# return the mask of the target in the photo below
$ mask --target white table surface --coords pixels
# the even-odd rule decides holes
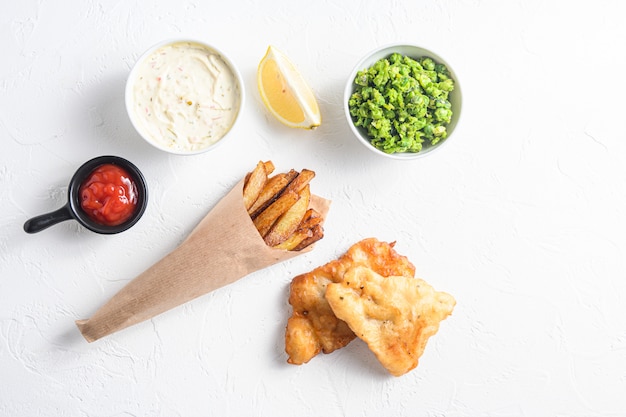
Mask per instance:
[[[365,2],[241,1],[215,2],[159,0],[153,1],[7,1],[0,16],[0,198],[0,416],[11,416],[617,416],[626,415],[626,236],[626,137],[624,125],[626,85],[626,3],[619,1],[425,1]],[[309,168],[316,171],[313,192],[333,200],[324,238],[313,252],[258,272],[150,320],[88,345],[73,323],[88,316],[137,275],[175,248],[219,199],[259,160],[272,159],[279,170]],[[361,340],[299,367],[286,364],[284,328],[291,309],[286,299],[291,278],[331,260],[365,236],[397,242],[397,250],[412,260],[420,277],[455,296],[458,305],[429,344],[417,368],[401,378],[388,376]],[[414,42],[446,57],[457,72],[465,96],[461,125],[444,149],[414,163],[384,160],[370,152],[353,138],[342,112],[343,84],[356,61],[370,49],[396,41]],[[234,59],[245,79],[246,105],[230,140],[214,152],[190,157],[166,155],[143,142],[130,125],[123,102],[125,80],[136,58],[152,44],[178,36],[196,38],[213,44]],[[27,218],[57,209],[65,203],[69,179],[80,164],[104,153],[122,156],[140,166],[149,181],[150,199],[144,218],[128,232],[113,236],[95,235],[71,220],[30,236],[21,229]],[[269,116],[259,100],[255,79],[257,65],[271,43],[291,58],[317,93],[324,124],[313,132],[288,129]]]

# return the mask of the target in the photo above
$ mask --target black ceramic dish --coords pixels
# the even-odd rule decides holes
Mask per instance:
[[[115,156],[100,156],[85,162],[75,173],[70,182],[68,192],[68,203],[58,210],[31,218],[24,225],[24,230],[28,233],[36,233],[65,220],[75,219],[84,227],[94,232],[102,234],[115,234],[126,230],[136,224],[143,214],[147,205],[148,191],[145,179],[140,171],[135,165],[123,158]],[[103,225],[92,220],[81,207],[79,192],[82,183],[97,167],[104,164],[111,164],[116,165],[126,170],[136,184],[138,200],[135,210],[130,218],[123,223],[115,226]]]

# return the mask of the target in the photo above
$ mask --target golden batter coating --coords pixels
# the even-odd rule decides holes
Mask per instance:
[[[293,316],[288,320],[285,337],[285,347],[289,363],[299,365],[307,362],[320,352],[329,353],[346,345],[355,338],[355,334],[343,320],[337,318],[325,298],[326,289],[329,284],[343,282],[345,272],[356,266],[363,266],[371,269],[381,276],[402,276],[413,277],[416,269],[405,256],[400,255],[393,249],[395,242],[391,243],[381,242],[374,238],[369,238],[356,243],[340,258],[294,278],[291,283],[289,302],[293,308]]]
[[[401,376],[416,367],[429,338],[438,332],[440,322],[450,315],[456,303],[452,296],[443,292],[437,292],[425,280],[404,276],[395,276],[383,277],[371,269],[363,266],[356,266],[347,271],[342,282],[328,284],[325,297],[336,317],[346,322],[350,328],[360,339],[364,340],[384,367],[394,376]]]

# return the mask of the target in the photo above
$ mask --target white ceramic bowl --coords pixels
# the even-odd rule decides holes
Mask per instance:
[[[125,91],[125,104],[131,123],[142,138],[155,147],[166,152],[182,155],[194,155],[212,150],[223,143],[239,117],[244,104],[244,84],[240,72],[231,60],[218,49],[204,42],[192,39],[174,39],[161,42],[153,46],[143,53],[132,68],[127,81]],[[176,55],[185,47],[202,59],[207,59],[214,69],[218,68],[221,72],[212,87],[210,74],[199,72],[202,66],[186,60],[190,54]],[[211,96],[209,90],[218,85],[222,92],[226,91],[228,96],[232,95],[234,99],[226,101],[218,92]],[[162,82],[164,74],[169,74],[168,82]],[[177,62],[188,62],[185,69],[183,65],[177,66]],[[215,110],[219,107],[228,108],[229,111]],[[191,128],[187,133],[188,126],[203,126]],[[161,99],[153,101],[153,95]],[[176,51],[170,48],[176,44]],[[139,112],[151,115],[147,117]],[[171,82],[176,79],[176,86]],[[171,60],[165,64],[166,58]]]
[[[460,120],[462,104],[462,95],[459,80],[450,64],[439,55],[425,48],[419,46],[402,43],[389,45],[378,48],[365,55],[356,65],[348,77],[344,93],[344,110],[349,126],[358,140],[373,152],[379,155],[398,160],[411,160],[423,157],[429,155],[450,141],[452,135]],[[410,153],[409,152],[388,154],[376,148],[371,144],[369,136],[364,128],[355,126],[351,115],[349,109],[348,101],[356,89],[354,79],[359,71],[369,68],[380,59],[389,57],[393,52],[416,59],[423,57],[430,57],[437,63],[444,64],[447,68],[455,84],[454,90],[449,95],[449,99],[453,113],[451,121],[446,127],[447,131],[447,137],[433,146],[428,145],[424,143],[423,148],[420,152]]]

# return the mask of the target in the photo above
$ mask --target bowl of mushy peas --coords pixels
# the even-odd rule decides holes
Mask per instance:
[[[156,148],[171,153],[183,155],[191,155],[205,152],[214,148],[223,142],[240,115],[244,100],[244,85],[239,71],[230,59],[216,48],[203,42],[192,40],[173,40],[160,43],[148,49],[137,61],[130,73],[126,84],[125,97],[126,106],[131,122],[141,137]]]
[[[344,93],[344,110],[349,126],[358,140],[374,153],[389,158],[400,160],[413,160],[430,154],[450,141],[461,116],[462,96],[458,78],[449,63],[437,54],[423,47],[403,43],[384,46],[370,52],[360,59],[348,77]]]

